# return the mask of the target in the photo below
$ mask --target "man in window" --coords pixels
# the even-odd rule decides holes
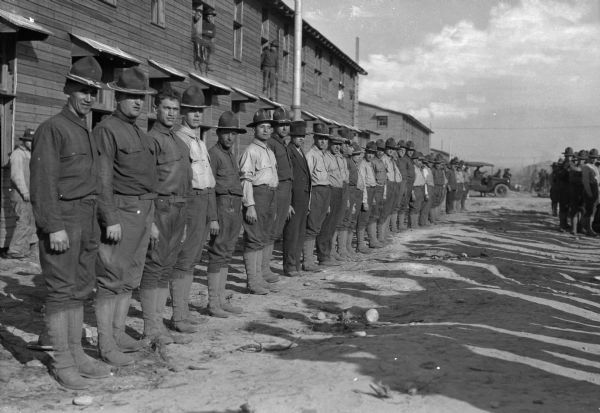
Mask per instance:
[[[269,99],[273,99],[276,91],[278,76],[278,50],[279,44],[277,40],[273,40],[270,44],[269,48],[264,50],[261,57],[261,70],[263,74],[263,86],[262,91],[266,94]]]
[[[101,86],[102,69],[94,57],[83,57],[73,64],[68,74],[63,91],[68,97],[66,105],[61,112],[41,124],[34,135],[30,168],[31,199],[40,241],[39,246],[40,262],[47,291],[45,320],[49,338],[54,351],[51,373],[60,384],[69,389],[80,390],[88,388],[89,384],[84,378],[102,378],[111,375],[108,366],[97,362],[85,354],[80,343],[83,325],[84,303],[96,284],[95,269],[100,233],[96,216],[97,209],[96,200],[100,187],[98,163],[99,152],[86,121]]]
[[[204,66],[204,73],[208,74],[210,63],[210,57],[213,52],[213,42],[216,32],[216,27],[214,23],[214,16],[216,16],[216,10],[205,5],[203,11],[201,5],[196,9],[193,17],[192,34],[192,40],[194,44],[194,65],[196,69],[202,72],[202,66]]]

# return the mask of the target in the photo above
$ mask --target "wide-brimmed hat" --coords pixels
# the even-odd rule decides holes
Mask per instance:
[[[367,143],[365,150],[367,152],[376,153],[377,151],[377,145],[375,141],[371,141]]]
[[[116,81],[109,82],[107,86],[111,89],[119,92],[137,95],[155,94],[158,92],[154,89],[149,87],[148,78],[146,74],[138,67],[132,67],[123,69]]]
[[[340,136],[332,134],[330,134],[329,139],[329,143],[332,144],[341,144],[339,145],[346,143],[346,140]]]
[[[216,10],[213,8],[205,4],[202,13],[205,15],[217,15]]]
[[[413,141],[411,140],[407,140],[404,147],[405,147],[407,151],[410,150],[415,150],[415,146]]]
[[[308,133],[306,129],[307,125],[306,121],[302,120],[297,120],[299,121],[292,121],[290,124],[290,133],[289,133],[291,137],[305,136],[311,133]]]
[[[588,154],[587,150],[579,150],[576,156],[577,159],[582,160],[586,160],[588,158]]]
[[[386,140],[385,145],[386,149],[390,149],[397,150],[398,148],[398,147],[394,138],[391,137]]]
[[[347,128],[343,127],[337,130],[339,131],[337,132],[340,137],[347,141],[351,141],[353,137],[351,131]]]
[[[273,119],[276,123],[276,125],[289,124],[290,124],[291,120],[290,112],[286,109],[281,107],[279,107],[274,111],[273,115]]]
[[[450,162],[451,165],[458,164],[459,161],[457,157],[455,157],[451,159]]]
[[[598,149],[594,148],[589,151],[588,156],[591,159],[595,159],[599,158],[599,154]]]
[[[270,123],[273,127],[276,123],[273,119],[269,111],[268,111],[264,109],[258,109],[260,110],[256,111],[253,117],[253,121],[251,123],[247,124],[247,127],[254,127],[259,124],[266,123]]]
[[[92,87],[100,89],[104,88],[105,84],[101,82],[102,74],[102,68],[95,58],[91,56],[86,56],[78,60],[72,65],[68,74],[66,74],[66,78],[73,81]]]
[[[386,146],[386,144],[384,140],[380,138],[381,139],[377,139],[376,144],[377,150],[385,150]]]
[[[329,138],[330,135],[328,127],[323,123],[313,123],[313,135],[316,137],[320,137]]]
[[[356,155],[361,154],[365,151],[364,150],[358,143],[354,142],[352,144],[352,155]]]
[[[222,113],[218,121],[218,125],[216,126],[217,132],[219,129],[222,130],[233,131],[238,133],[243,134],[247,133],[246,129],[241,127],[240,124],[239,119],[237,115],[230,111],[227,111]]]
[[[26,128],[21,137],[19,137],[20,140],[25,141],[31,141],[33,140],[34,132],[35,132],[34,129],[30,128]]]
[[[574,156],[574,151],[572,147],[566,147],[563,153],[561,154],[568,156]]]
[[[411,159],[418,159],[422,160],[423,159],[423,155],[422,153],[418,151],[414,151],[411,157]]]
[[[192,85],[186,89],[183,93],[181,100],[180,107],[197,108],[205,108],[209,106],[205,104],[205,98],[204,93],[202,89],[196,85]]]

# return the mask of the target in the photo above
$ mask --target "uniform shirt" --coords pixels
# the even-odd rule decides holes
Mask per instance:
[[[426,185],[433,186],[434,186],[434,179],[433,172],[431,168],[427,166],[425,166],[422,168],[422,172],[425,178]]]
[[[98,124],[93,131],[94,138],[102,155],[99,164],[99,170],[101,182],[101,190],[98,203],[100,216],[106,227],[119,223],[119,219],[113,194],[136,196],[154,192],[157,184],[156,163],[152,139],[136,125],[135,119],[129,119],[118,110]]]
[[[325,164],[325,154],[320,149],[313,145],[310,149],[305,155],[308,165],[311,176],[311,181],[313,186],[320,185],[330,185],[327,170]]]
[[[462,171],[460,170],[458,170],[455,172],[456,182],[459,186],[464,183],[464,175]]]
[[[215,192],[217,196],[222,195],[229,195],[242,196],[243,194],[241,182],[240,183],[239,166],[232,151],[230,150],[226,150],[218,141],[209,151],[209,155],[211,160],[210,164],[215,181]]]
[[[215,37],[216,33],[216,29],[215,24],[207,21],[204,21],[202,25],[202,37],[208,40],[212,40]]]
[[[265,143],[255,138],[245,150],[240,160],[240,179],[242,184],[243,194],[243,205],[247,207],[255,204],[253,194],[252,186],[267,185],[274,188],[278,186],[277,164],[275,155],[271,149]]]
[[[10,174],[12,187],[17,189],[22,196],[29,195],[30,191],[29,189],[30,183],[30,171],[29,167],[31,156],[31,151],[21,144],[10,154]]]
[[[30,190],[34,213],[37,226],[45,233],[53,233],[65,229],[59,204],[61,200],[75,200],[99,193],[100,185],[98,166],[99,152],[91,133],[85,121],[77,117],[66,105],[61,112],[40,125],[34,134],[30,168]]]
[[[414,165],[413,166],[414,173],[415,175],[415,179],[413,185],[414,186],[423,186],[426,184],[425,177],[422,171],[418,166]]]
[[[385,163],[380,159],[376,157],[375,156],[371,162],[373,164],[373,168],[375,175],[377,185],[385,185],[387,178],[387,171]]]
[[[591,196],[593,194],[592,187],[598,188],[600,181],[600,171],[597,166],[591,163],[587,163],[582,166],[582,180],[584,187],[585,192]]]
[[[154,142],[156,157],[158,183],[156,191],[160,196],[184,196],[188,194],[191,188],[192,173],[189,148],[181,139],[176,136],[173,130],[163,125],[157,121],[149,133]]]
[[[448,189],[454,191],[457,189],[456,175],[455,173],[456,171],[451,167],[446,169],[445,173],[447,180]]]
[[[359,180],[363,181],[365,186],[365,190],[363,192],[363,203],[368,202],[367,197],[367,188],[377,186],[377,182],[375,177],[375,173],[373,167],[373,163],[363,159],[358,166]]]
[[[339,188],[343,188],[345,183],[347,183],[347,168],[346,163],[341,154],[339,155],[335,155],[329,151],[326,151],[324,158],[325,164],[329,179],[329,183],[332,187]]]
[[[264,50],[261,56],[261,69],[268,67],[273,68],[277,68],[278,64],[278,54],[277,49],[273,50],[267,49],[265,50]]]
[[[175,133],[189,148],[192,173],[192,189],[201,189],[214,188],[215,184],[215,179],[213,175],[210,163],[210,159],[206,145],[204,141],[197,137],[197,132],[186,125],[182,125]]]
[[[402,181],[402,176],[397,166],[392,157],[384,154],[382,159],[386,167],[387,173],[387,180],[390,182],[396,182],[398,183]]]
[[[399,158],[397,164],[403,179],[409,185],[413,183],[415,178],[414,171],[414,164],[412,160],[406,155],[401,158]]]
[[[439,169],[435,167],[432,170],[434,182],[435,187],[436,186],[442,186],[444,185],[446,180],[445,175],[442,169]]]
[[[348,172],[348,182],[349,186],[353,187],[357,187],[359,175],[358,177],[358,166],[350,156],[345,156],[346,160]],[[363,188],[364,186],[364,181],[363,183]]]
[[[293,180],[293,172],[291,162],[285,143],[281,137],[275,132],[267,141],[267,146],[274,152],[277,162],[277,166],[278,178],[280,182],[282,181]]]

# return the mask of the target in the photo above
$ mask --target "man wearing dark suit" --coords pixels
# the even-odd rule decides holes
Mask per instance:
[[[283,268],[285,276],[294,277],[300,275],[302,249],[305,237],[307,216],[310,196],[311,184],[311,177],[307,162],[302,151],[302,147],[306,133],[306,121],[295,121],[291,123],[290,131],[291,141],[287,149],[293,172],[294,179],[292,183],[292,212],[284,228],[283,237]]]

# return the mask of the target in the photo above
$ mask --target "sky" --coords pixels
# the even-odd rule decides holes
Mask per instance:
[[[467,160],[491,162],[499,166],[512,167],[557,159],[566,146],[582,149],[600,148],[600,0],[302,0],[303,18],[351,57],[355,58],[355,38],[360,37],[359,63],[369,74],[360,77],[359,100],[411,114],[433,130],[431,145]]]

